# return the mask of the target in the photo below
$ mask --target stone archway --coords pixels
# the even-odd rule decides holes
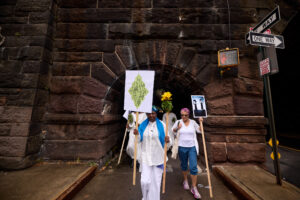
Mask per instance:
[[[211,162],[263,162],[264,149],[262,140],[265,134],[262,104],[262,84],[257,71],[257,64],[253,49],[244,46],[244,36],[249,26],[255,24],[275,6],[274,2],[254,0],[238,2],[231,6],[231,45],[240,48],[241,63],[237,70],[226,74],[221,80],[217,68],[217,50],[226,48],[228,44],[228,8],[225,2],[214,1],[188,2],[181,0],[175,1],[158,1],[139,0],[129,1],[71,0],[44,1],[37,4],[31,1],[4,1],[0,7],[5,10],[1,20],[1,34],[6,38],[0,49],[0,71],[2,79],[0,81],[0,123],[1,138],[0,167],[14,169],[22,168],[32,165],[39,156],[52,160],[73,160],[78,158],[88,160],[101,160],[116,143],[119,135],[121,114],[119,106],[111,106],[111,112],[107,112],[110,105],[119,105],[119,98],[123,87],[121,74],[132,67],[140,68],[163,69],[164,73],[158,77],[174,87],[179,80],[184,80],[185,87],[190,87],[192,92],[203,93],[206,97],[210,117],[205,123]],[[283,18],[274,28],[276,34],[280,34],[297,11],[295,1],[279,1]]]
[[[71,63],[67,64],[63,62],[75,57],[85,59],[85,53],[64,53],[57,51],[52,73],[50,103],[50,108],[46,116],[49,135],[45,145],[45,157],[49,159],[72,159],[77,158],[98,160],[107,154],[121,136],[120,126],[123,103],[124,73],[126,69],[147,69],[156,71],[156,85],[170,89],[174,89],[179,96],[185,96],[179,104],[190,104],[189,94],[206,94],[210,118],[205,122],[210,158],[211,163],[222,162],[264,162],[264,150],[265,120],[262,114],[262,85],[260,81],[245,77],[239,78],[236,72],[220,79],[216,65],[212,62],[214,54],[198,54],[195,47],[185,47],[180,43],[174,42],[150,40],[146,41],[129,42],[124,45],[116,45],[114,51],[109,53],[100,53],[101,57],[95,62],[89,64],[87,69],[91,71],[86,72],[84,64],[76,62],[76,66]],[[249,70],[248,59],[242,61],[242,67]],[[250,76],[254,72],[244,70],[240,73]],[[251,109],[247,109],[244,103],[252,105]],[[87,151],[87,148],[94,144],[93,150]],[[242,158],[238,155],[245,152]],[[71,48],[67,44],[65,48]],[[64,150],[64,154],[59,153]]]
[[[179,43],[169,44],[165,41],[161,42],[156,42],[148,41],[146,42],[129,45],[117,45],[114,52],[110,53],[99,53],[102,57],[99,61],[88,65],[89,73],[87,73],[83,70],[86,66],[81,63],[74,64],[74,56],[78,59],[84,59],[85,53],[75,52],[68,53],[59,51],[55,53],[54,62],[50,87],[51,92],[48,112],[45,115],[48,133],[46,137],[43,153],[46,159],[64,159],[71,160],[76,158],[97,160],[103,157],[116,142],[119,137],[120,131],[119,119],[121,120],[124,80],[124,73],[126,69],[151,69],[157,71],[157,84],[166,86],[170,88],[177,84],[176,81],[182,81],[178,93],[187,93],[198,90],[196,79],[201,63],[194,50],[190,48],[184,49]],[[94,149],[90,151],[86,149],[92,145]],[[203,60],[201,68],[205,69],[205,63]],[[162,52],[162,47],[167,50]],[[199,84],[204,84],[203,79]],[[141,48],[145,52],[140,52]],[[111,134],[112,129],[115,134]],[[69,48],[66,44],[65,48]]]

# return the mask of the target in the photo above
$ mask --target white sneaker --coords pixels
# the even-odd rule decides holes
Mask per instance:
[[[201,196],[196,187],[193,187],[191,190],[191,192],[194,196],[195,199],[201,199]]]

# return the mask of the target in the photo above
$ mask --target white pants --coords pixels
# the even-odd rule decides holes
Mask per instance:
[[[160,200],[160,191],[163,169],[159,168],[156,166],[148,166],[147,164],[143,163],[141,165],[141,186],[143,197],[143,199],[141,200]]]

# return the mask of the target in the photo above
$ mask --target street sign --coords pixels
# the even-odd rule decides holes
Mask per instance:
[[[285,49],[283,36],[277,35],[263,34],[261,33],[249,32],[250,40],[250,44],[253,45],[258,46],[262,46],[269,47],[274,45],[275,47],[276,48]]]
[[[259,65],[260,69],[260,75],[262,76],[271,72],[270,67],[270,65],[269,58],[267,58],[265,59],[261,61],[260,61]]]
[[[248,33],[246,35],[246,45],[249,45],[250,41],[250,35],[248,31]],[[269,29],[267,29],[267,30],[262,33],[264,34],[271,34],[271,30]],[[253,29],[251,26],[249,31],[250,31],[250,32],[254,30]]]
[[[251,30],[250,31],[258,33],[267,33],[266,31],[278,22],[280,21],[281,17],[280,18],[280,13],[279,6],[278,6],[262,20]],[[246,45],[248,45],[250,39],[249,38],[250,36],[248,32],[246,35]]]
[[[278,22],[279,22],[281,18],[280,17],[280,13],[279,6],[278,6],[262,20],[253,28],[253,32],[259,33],[263,33],[264,32],[268,29],[270,28]]]

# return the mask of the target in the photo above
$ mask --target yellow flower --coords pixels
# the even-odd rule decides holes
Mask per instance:
[[[172,97],[171,99],[172,94],[169,92],[164,92],[164,94],[162,96],[161,101],[172,100]]]

